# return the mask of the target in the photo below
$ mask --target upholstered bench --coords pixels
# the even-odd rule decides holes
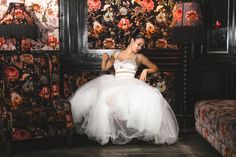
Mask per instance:
[[[205,139],[217,150],[225,157],[236,157],[236,100],[200,100],[202,101],[198,101],[195,105],[195,125],[196,129],[202,136]]]

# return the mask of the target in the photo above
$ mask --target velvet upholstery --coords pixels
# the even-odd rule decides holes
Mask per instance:
[[[225,157],[235,157],[236,155],[236,100],[200,100],[202,101],[198,101],[195,105],[195,117],[196,123],[195,121],[196,130],[217,150]]]
[[[0,93],[0,128],[1,138],[5,141],[10,140],[14,141],[23,140],[35,139],[48,137],[69,135],[73,133],[73,128],[70,103],[61,97],[60,90],[60,71],[59,56],[57,52],[38,52],[17,54],[16,52],[1,52],[0,55],[1,68]]]

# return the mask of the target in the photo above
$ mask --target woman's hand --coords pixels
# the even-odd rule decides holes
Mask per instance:
[[[105,53],[102,54],[102,58],[101,69],[104,71],[106,71],[111,68],[114,62],[114,58],[112,54],[110,58],[109,54]]]
[[[147,73],[147,69],[143,69],[143,70],[140,75],[140,78],[138,79],[145,81],[146,81]]]
[[[102,61],[107,61],[109,59],[109,55],[107,53],[103,53],[102,56]]]

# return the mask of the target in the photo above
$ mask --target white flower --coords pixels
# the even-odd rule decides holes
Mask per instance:
[[[126,8],[125,7],[121,7],[123,8],[120,8],[120,11],[121,15],[127,15],[127,11],[128,12]]]
[[[105,4],[103,8],[102,11],[106,11],[111,5],[107,4],[106,5]]]
[[[113,13],[111,12],[106,12],[103,16],[104,20],[107,22],[114,20],[113,19]]]
[[[167,21],[166,20],[166,14],[161,12],[156,16],[156,19],[159,23]]]
[[[157,9],[153,12],[157,12],[165,6],[162,5],[159,5],[155,8]]]

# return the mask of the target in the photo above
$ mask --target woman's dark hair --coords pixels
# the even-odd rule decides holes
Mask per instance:
[[[139,31],[141,30],[137,28],[138,29],[134,29],[131,35],[131,38],[135,39],[134,40],[139,38],[143,38],[144,40],[145,36],[143,33],[144,32]]]

